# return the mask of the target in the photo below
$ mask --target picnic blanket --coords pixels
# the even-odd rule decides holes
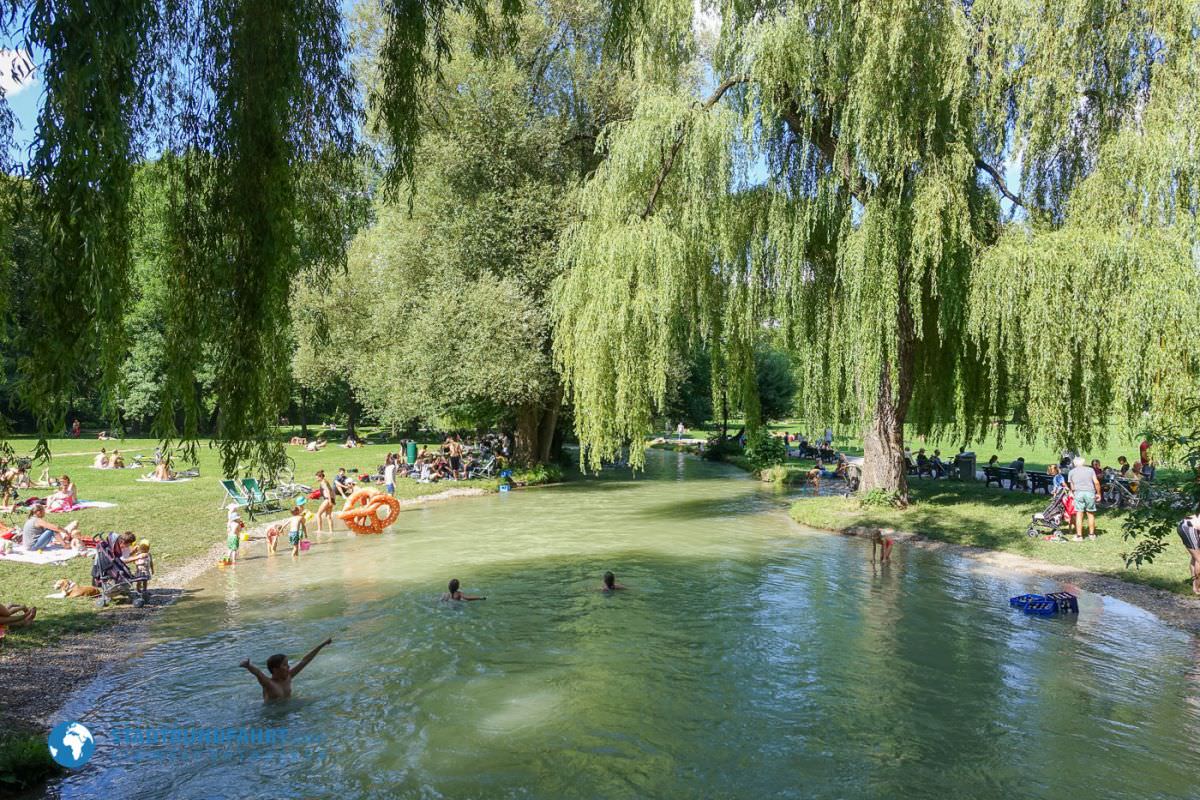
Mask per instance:
[[[77,511],[92,508],[114,508],[118,504],[104,501],[80,501],[69,507],[63,507],[47,508],[47,513],[73,513]]]
[[[191,477],[179,477],[168,480],[161,480],[153,478],[140,477],[136,479],[138,482],[155,483],[180,483],[189,481],[194,479]]]
[[[35,551],[27,551],[20,548],[6,554],[0,554],[0,561],[43,565],[62,563],[73,558],[86,554],[86,551],[58,547]]]

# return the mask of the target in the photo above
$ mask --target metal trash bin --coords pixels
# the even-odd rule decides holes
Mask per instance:
[[[406,457],[408,465],[415,464],[418,452],[417,443],[414,441],[408,441],[406,448]]]
[[[954,462],[956,476],[959,480],[970,481],[976,480],[976,454],[973,452],[964,452],[956,455]]]

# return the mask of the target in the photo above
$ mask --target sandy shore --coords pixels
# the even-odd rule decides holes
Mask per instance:
[[[1051,578],[1060,582],[1069,590],[1072,586],[1085,591],[1113,597],[1151,612],[1166,624],[1200,637],[1200,598],[1184,596],[1148,586],[1126,582],[1114,577],[1090,572],[1064,565],[1050,563],[1010,553],[928,539],[919,534],[891,529],[857,526],[827,533],[868,537],[880,532],[896,541],[927,550],[944,552],[969,558],[986,566],[1009,572],[1020,571]],[[820,529],[794,522],[798,526],[812,530]]]
[[[213,568],[226,551],[224,541],[215,543],[206,553],[154,578],[148,603],[139,609],[123,601],[104,612],[113,622],[96,631],[65,636],[50,648],[6,650],[0,655],[0,684],[5,700],[0,707],[0,724],[6,728],[45,730],[76,687],[84,686],[114,664],[123,661],[145,644],[151,623],[169,606],[188,594],[188,587],[201,575]],[[422,497],[400,500],[402,506],[414,506],[460,498],[487,495],[481,488],[460,488]],[[250,541],[243,545],[243,549],[265,549],[266,530],[272,523],[262,523],[249,530]],[[79,599],[86,604],[91,599]]]

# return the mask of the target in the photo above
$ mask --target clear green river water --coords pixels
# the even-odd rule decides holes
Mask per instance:
[[[406,509],[393,532],[374,538],[335,534],[294,563],[288,555],[248,558],[234,570],[212,571],[156,625],[154,639],[125,665],[74,696],[61,718],[83,721],[98,744],[90,763],[50,788],[62,798],[1054,798],[1200,797],[1200,645],[1150,614],[1110,598],[1083,593],[1078,619],[1033,619],[1008,608],[1009,595],[1058,588],[1044,578],[988,570],[965,558],[898,545],[891,566],[872,568],[867,541],[802,530],[787,519],[780,495],[723,467],[675,454],[652,452],[645,475],[618,474],[549,488]],[[297,680],[292,701],[264,707],[257,684],[237,663],[286,651],[294,660],[326,636],[335,640]],[[143,730],[286,729],[287,743],[129,744]],[[450,576],[487,601],[465,604],[437,602]],[[631,589],[611,596],[596,591],[607,568]]]

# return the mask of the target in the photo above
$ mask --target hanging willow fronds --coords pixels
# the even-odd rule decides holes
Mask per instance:
[[[978,432],[1013,411],[1054,435],[1065,434],[1045,416],[1020,408],[1034,386],[1033,363],[1017,359],[1012,339],[992,340],[980,331],[1042,301],[1029,292],[994,312],[980,307],[992,293],[1031,287],[1017,273],[1035,256],[1013,256],[1022,241],[1036,249],[1039,239],[1002,234],[1016,207],[1030,222],[1054,230],[1074,213],[1106,220],[1088,252],[1101,264],[1166,263],[1187,249],[1191,232],[1150,234],[1143,251],[1116,243],[1139,238],[1126,227],[1131,219],[1196,217],[1195,115],[1179,63],[1195,61],[1197,21],[1195,4],[1173,1],[1068,0],[1062,3],[938,0],[885,0],[878,2],[796,0],[784,3],[725,3],[715,82],[738,77],[745,85],[697,121],[687,99],[640,105],[634,120],[608,131],[609,161],[585,190],[580,221],[563,256],[570,269],[558,308],[560,360],[577,408],[577,433],[596,460],[645,435],[661,397],[670,340],[682,330],[725,348],[763,326],[783,325],[795,343],[802,382],[799,412],[808,418],[853,419],[866,425],[875,455],[891,463],[863,483],[903,489],[899,452],[906,420],[923,433],[945,426]],[[1104,390],[1109,378],[1085,367],[1096,354],[1077,347],[1064,357],[1101,423],[1116,402],[1135,405],[1145,398]],[[1173,262],[1172,291],[1151,304],[1163,325],[1170,324],[1188,291],[1190,262]],[[1130,161],[1111,182],[1090,186],[1094,200],[1127,192],[1102,214],[1084,208],[1082,183],[1107,161]],[[1172,357],[1188,365],[1186,344],[1134,362],[1145,380]],[[1171,141],[1120,141],[1152,118],[1174,131]],[[726,165],[747,162],[766,166],[751,186]],[[1133,299],[1150,286],[1107,278],[1109,288]],[[1019,153],[1023,184],[1010,187],[1006,172]]]
[[[28,40],[47,55],[41,69],[46,98],[38,119],[37,137],[29,172],[35,188],[34,210],[41,227],[44,261],[26,297],[37,334],[29,360],[24,365],[23,399],[34,412],[41,434],[62,429],[81,366],[93,362],[98,369],[107,412],[115,419],[116,410],[112,403],[126,346],[122,326],[129,264],[132,169],[139,126],[144,125],[145,95],[150,74],[147,46],[157,12],[151,0],[105,0],[98,4],[73,0],[35,2],[28,21]]]

